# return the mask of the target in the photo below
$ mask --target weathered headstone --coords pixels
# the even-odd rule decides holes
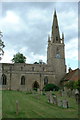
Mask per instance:
[[[77,88],[75,91],[75,96],[76,102],[78,102],[79,96],[79,90]]]
[[[17,99],[16,101],[16,115],[20,114],[19,113],[19,103]]]
[[[46,94],[46,96],[48,100],[49,103],[50,101],[50,95],[48,91]]]
[[[74,98],[75,94],[75,89],[73,89],[72,91],[72,95]]]
[[[71,93],[71,89],[68,89],[67,93],[68,97],[71,97],[72,91]]]
[[[62,89],[62,96],[64,96],[64,91]]]
[[[53,98],[51,90],[50,92],[47,92],[46,95],[49,103],[53,103]]]
[[[53,103],[57,105],[57,98],[54,94],[53,99]]]
[[[57,105],[60,107],[64,106],[63,105],[63,104],[62,100],[58,99],[57,101]]]
[[[63,108],[69,108],[68,102],[65,98],[65,100],[63,100]]]
[[[53,97],[51,93],[50,96],[50,103],[53,103]]]

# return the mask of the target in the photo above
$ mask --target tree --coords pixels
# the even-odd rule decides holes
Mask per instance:
[[[75,81],[74,85],[74,89],[78,89],[80,92],[80,80],[76,81]]]
[[[34,64],[40,64],[38,62],[34,62]]]
[[[38,61],[40,62],[34,62],[34,64],[44,64],[46,63],[41,60]]]
[[[69,81],[68,84],[67,82],[65,86],[70,89],[73,90],[74,88],[75,81]]]
[[[17,63],[25,63],[26,62],[26,58],[23,54],[18,52],[18,53],[13,56],[12,62]]]
[[[3,36],[1,30],[0,32],[0,59],[1,61],[2,57],[4,54],[3,48],[5,47],[3,40],[2,42],[2,38]]]

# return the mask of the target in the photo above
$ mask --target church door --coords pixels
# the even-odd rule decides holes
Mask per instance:
[[[39,87],[39,85],[37,81],[36,80],[33,84],[33,90],[36,90],[36,92]]]

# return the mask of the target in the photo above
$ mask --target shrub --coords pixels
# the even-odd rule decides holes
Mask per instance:
[[[51,91],[49,90],[53,91],[55,90],[56,91],[60,90],[59,89],[59,87],[54,84],[48,84],[44,86],[46,87],[42,88],[46,91]]]
[[[80,80],[76,81],[70,81],[65,85],[66,87],[72,89],[70,90],[77,89],[80,91]]]
[[[80,80],[76,81],[74,84],[74,88],[79,90],[80,92]]]

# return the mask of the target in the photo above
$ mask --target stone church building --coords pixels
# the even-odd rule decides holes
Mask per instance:
[[[41,91],[45,85],[49,83],[53,83],[59,85],[59,84],[61,80],[64,76],[66,73],[65,57],[65,53],[64,34],[62,34],[62,39],[60,36],[58,23],[56,11],[55,10],[54,14],[52,26],[52,29],[51,36],[48,36],[48,40],[47,55],[47,64],[34,64],[18,63],[13,63],[15,64],[7,63],[0,63],[0,84],[2,85],[2,89],[20,90],[27,91],[31,90],[35,88],[39,88]]]

